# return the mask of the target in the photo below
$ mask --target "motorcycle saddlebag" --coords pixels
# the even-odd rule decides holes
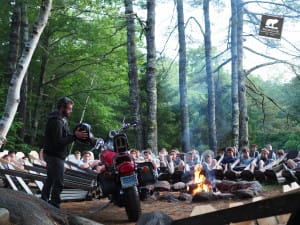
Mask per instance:
[[[116,193],[118,190],[118,188],[115,181],[115,176],[112,172],[108,171],[104,171],[103,173],[98,174],[98,183],[100,186],[102,190],[104,197],[106,197],[110,194]]]
[[[154,184],[156,181],[157,180],[157,176],[152,163],[150,162],[145,162],[141,163],[137,163],[137,171],[139,186],[145,186],[150,184]]]

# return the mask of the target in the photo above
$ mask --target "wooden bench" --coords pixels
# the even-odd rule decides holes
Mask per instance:
[[[27,171],[16,170],[12,165],[8,163],[4,166],[2,161],[0,165],[0,174],[7,180],[10,187],[15,190],[22,190],[18,186],[22,187],[28,194],[34,194],[34,191],[31,190],[24,180],[31,180],[37,183],[40,182],[45,182],[46,178],[46,169],[28,165],[24,166]],[[97,188],[96,181],[91,181],[91,180],[69,175],[65,175],[64,180],[64,184],[65,188],[63,190],[61,194],[61,198],[63,201],[70,200],[80,200],[91,199],[91,193]],[[42,185],[37,185],[39,192],[42,190]],[[39,198],[40,194],[35,193]]]

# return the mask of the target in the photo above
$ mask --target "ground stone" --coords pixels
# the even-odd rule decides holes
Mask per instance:
[[[138,221],[136,225],[171,225],[172,223],[172,218],[160,211],[155,211],[157,212],[153,212],[142,214]]]
[[[167,181],[157,181],[157,182],[154,186],[154,190],[157,191],[169,191],[171,190],[171,186],[169,182]]]
[[[89,219],[77,216],[70,216],[68,222],[69,220],[69,225],[104,225],[99,223],[98,223],[94,221],[90,220]]]
[[[186,189],[186,184],[182,182],[178,182],[174,184],[173,183],[172,188],[175,190],[181,190]]]
[[[10,220],[10,216],[8,215],[10,215],[8,210],[3,208],[0,208],[0,224],[3,225],[9,225],[11,224]]]

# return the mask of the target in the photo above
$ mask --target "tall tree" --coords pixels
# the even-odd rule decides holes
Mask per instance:
[[[155,35],[155,8],[156,0],[147,0],[147,13],[146,32],[147,54],[146,77],[147,106],[147,128],[146,143],[147,147],[152,149],[152,151],[156,153],[158,152],[157,145],[157,88],[156,65],[156,58]]]
[[[20,91],[23,80],[28,68],[33,54],[38,44],[38,42],[48,20],[52,6],[52,0],[43,0],[40,8],[40,12],[37,20],[33,28],[32,34],[30,39],[23,50],[16,69],[11,78],[10,85],[8,90],[5,108],[0,121],[0,145],[1,147],[6,140],[6,136],[10,128],[16,114],[20,99]]]
[[[239,82],[238,78],[237,65],[237,33],[237,4],[236,0],[231,0],[231,86],[232,84],[231,88],[232,110],[232,145],[238,147],[239,145],[239,103],[238,86]]]
[[[27,107],[28,87],[28,72],[26,72],[22,83],[21,90],[20,103],[18,109],[18,115],[19,119],[23,124],[18,130],[19,139],[21,143],[24,141],[25,133],[27,125]],[[27,7],[27,3],[23,1],[22,6],[21,26],[22,44],[22,49],[26,48],[25,47],[26,42],[27,43],[29,39],[28,20]]]
[[[127,30],[127,50],[128,70],[129,86],[130,96],[130,100],[131,112],[133,116],[135,121],[138,121],[138,124],[136,128],[136,146],[140,151],[143,147],[143,139],[141,121],[141,108],[139,90],[138,75],[137,64],[136,53],[135,30],[135,15],[133,11],[133,7],[132,0],[125,0],[125,10]]]
[[[178,25],[179,47],[179,91],[180,95],[181,125],[181,134],[182,150],[185,152],[189,151],[191,146],[190,145],[190,141],[189,120],[189,116],[187,100],[187,96],[186,75],[186,51],[185,30],[184,15],[183,4],[183,0],[177,0],[177,11]]]
[[[204,37],[205,45],[205,50],[206,72],[207,76],[208,96],[208,117],[209,139],[209,146],[212,150],[216,151],[217,149],[216,126],[215,111],[215,89],[214,78],[212,69],[211,50],[211,38],[210,19],[209,0],[204,0],[203,3],[203,8],[205,23],[205,33]]]
[[[247,109],[246,84],[246,75],[244,71],[243,64],[243,13],[244,15],[243,6],[243,0],[237,0],[237,6],[236,4],[237,10],[237,33],[236,31],[237,39],[236,37],[237,43],[237,71],[238,77],[239,83],[238,81],[239,97],[239,108],[240,112],[239,117],[240,122],[239,123],[239,143],[240,147],[244,147],[244,146],[248,147],[249,143],[248,136],[248,119],[249,121]]]
[[[17,3],[14,7],[14,11],[11,20],[11,29],[9,47],[7,70],[5,77],[5,83],[9,84],[9,81],[16,69],[17,61],[19,52],[20,38],[21,17],[21,5]]]
[[[37,97],[33,111],[32,128],[32,133],[30,137],[30,145],[34,145],[36,137],[37,137],[38,130],[40,119],[40,115],[41,105],[43,101],[44,95],[44,84],[46,80],[46,74],[47,68],[49,61],[49,41],[50,35],[48,30],[47,29],[40,41],[40,43],[43,47],[43,52],[41,56],[41,62],[39,76],[39,80],[36,92],[36,99]]]

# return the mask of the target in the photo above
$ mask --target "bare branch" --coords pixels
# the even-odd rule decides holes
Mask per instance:
[[[244,6],[248,4],[254,3],[258,4],[256,3],[263,4],[269,4],[277,6],[284,7],[292,11],[300,14],[300,11],[296,10],[296,8],[294,8],[286,4],[280,3],[276,3],[273,1],[258,1],[260,2],[256,1],[246,1],[242,3],[243,5]]]
[[[191,16],[192,17],[189,17],[186,23],[186,26],[188,24],[190,20],[194,20],[196,24],[197,24],[200,29],[201,32],[203,36],[203,38],[205,34],[203,29],[201,25],[195,17]]]
[[[274,62],[269,62],[257,65],[254,67],[246,71],[245,72],[245,76],[247,76],[253,72],[253,71],[261,68],[264,67],[276,64],[281,64],[279,63],[287,64],[287,62],[285,61],[272,61]]]
[[[230,58],[228,59],[218,66],[213,72],[213,73],[217,72],[224,66],[228,63],[231,62],[232,58]]]

